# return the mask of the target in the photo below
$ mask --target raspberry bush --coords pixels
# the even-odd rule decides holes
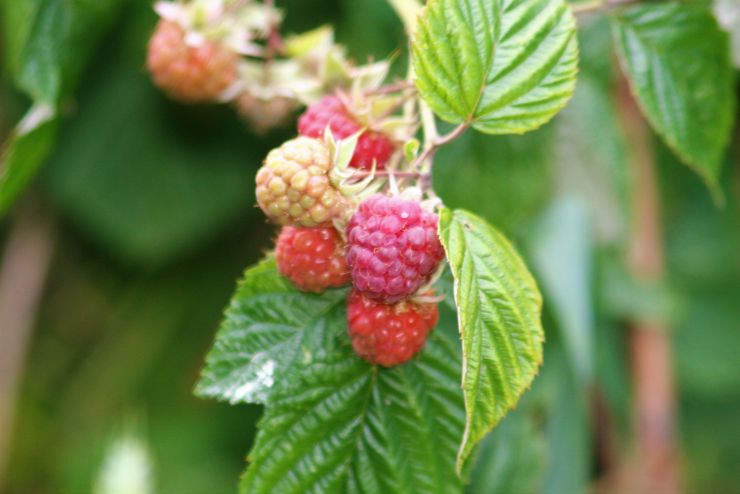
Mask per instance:
[[[408,18],[420,18],[411,46],[413,70],[408,80],[391,80],[387,61],[358,68],[346,63],[347,80],[324,80],[322,90],[300,101],[309,105],[298,119],[298,135],[269,152],[256,176],[256,201],[269,220],[283,227],[274,252],[260,266],[248,271],[209,357],[196,393],[208,397],[265,404],[266,411],[241,488],[243,492],[364,491],[460,492],[462,471],[477,442],[505,415],[532,381],[542,358],[541,298],[535,282],[507,240],[478,216],[447,209],[433,190],[432,167],[436,151],[473,127],[485,133],[531,130],[548,120],[564,105],[573,90],[577,51],[571,14],[561,2],[549,14],[548,42],[527,55],[536,70],[514,99],[501,93],[489,77],[501,68],[472,58],[468,82],[456,88],[435,77],[458,69],[432,65],[471,55],[453,52],[491,41],[484,38],[465,44],[454,38],[423,51],[421,47],[450,27],[441,9],[453,7],[440,0],[417,12],[412,1],[399,11]],[[437,480],[427,485],[380,487],[399,465],[382,464],[385,448],[398,448],[421,471],[438,468]],[[437,387],[447,389],[448,401],[425,404],[427,427],[404,439],[392,432],[411,410],[405,405],[421,388],[435,396]],[[268,25],[261,51],[265,66],[287,62],[276,24]],[[461,347],[449,325],[439,329],[440,302],[447,299],[457,305]],[[257,62],[253,56],[235,87],[250,87]],[[413,442],[429,443],[430,458],[411,458]],[[439,133],[434,113],[456,125],[445,135]],[[366,448],[379,458],[366,464],[354,455]],[[517,112],[518,118],[501,123],[498,113]],[[386,429],[370,430],[379,413]],[[236,104],[254,102],[235,91]],[[473,97],[469,90],[482,87],[483,99]],[[533,23],[540,20],[511,18],[503,21]],[[438,93],[443,88],[453,88],[456,95]],[[321,403],[336,402],[324,413]],[[449,50],[446,56],[433,55],[435,50]],[[442,275],[449,268],[454,284]],[[310,454],[311,449],[325,451],[320,457]],[[546,61],[559,52],[555,66]],[[463,379],[462,395],[454,383]],[[414,383],[401,376],[411,372]]]
[[[657,230],[659,215],[639,209],[657,201],[658,191],[646,200],[640,172],[619,170],[629,153],[619,147],[628,139],[637,150],[629,160],[645,161],[650,126],[674,155],[698,173],[719,204],[724,199],[719,185],[720,167],[731,134],[734,83],[726,37],[705,3],[564,0],[390,0],[407,37],[387,58],[363,60],[335,41],[333,27],[317,26],[312,31],[287,35],[283,22],[293,14],[272,0],[185,0],[156,2],[149,43],[140,43],[135,66],[147,77],[145,91],[157,91],[168,119],[154,112],[144,125],[130,125],[128,103],[115,101],[116,120],[97,126],[100,136],[87,143],[103,148],[113,161],[121,154],[116,134],[165,128],[161,152],[152,156],[167,167],[119,185],[120,174],[111,173],[107,179],[117,187],[106,207],[80,207],[78,182],[97,177],[97,162],[85,152],[71,153],[73,162],[94,162],[71,173],[50,170],[57,198],[82,214],[81,229],[97,230],[102,244],[137,243],[139,254],[157,249],[159,232],[171,227],[184,252],[219,228],[217,217],[230,218],[250,206],[275,241],[259,263],[247,269],[228,307],[195,389],[197,396],[264,407],[240,484],[241,493],[463,493],[469,480],[499,492],[537,491],[541,485],[505,484],[504,463],[515,462],[521,471],[560,461],[558,455],[540,451],[542,458],[519,458],[543,441],[533,432],[543,410],[567,403],[582,413],[551,413],[547,441],[588,427],[588,405],[572,388],[591,393],[599,373],[614,373],[595,364],[596,344],[605,344],[590,332],[606,324],[582,308],[591,306],[587,297],[591,257],[606,264],[630,238],[631,263],[661,262],[662,255],[642,252],[643,244],[631,238],[652,220]],[[13,132],[0,165],[0,211],[5,211],[32,177],[55,137],[60,116],[76,112],[69,90],[80,74],[67,49],[54,42],[55,37],[77,43],[86,21],[65,24],[67,17],[56,14],[67,5],[86,11],[80,2],[7,2],[7,29],[27,14],[40,17],[9,35],[9,67],[18,88],[33,101],[28,114]],[[220,135],[202,115],[225,121],[241,136],[260,135],[232,152],[245,153],[239,172],[221,169],[196,152],[204,134]],[[646,295],[626,309],[618,295],[599,293],[614,320],[626,316],[640,322],[669,306],[653,278],[615,290]],[[547,355],[563,378],[532,398],[522,398],[535,381],[544,358],[543,297],[525,261],[503,231],[517,236],[549,302],[545,320],[555,321],[557,333]],[[562,165],[553,205],[537,222],[522,214],[550,192],[541,184],[548,172],[530,176],[532,149]],[[594,233],[594,243],[604,242],[606,255],[592,256],[587,213],[574,210],[565,196],[570,192],[591,196],[593,215],[618,215],[622,221],[606,222],[613,230]],[[148,223],[150,208],[138,199],[144,189],[159,198],[156,176],[185,199],[152,215],[162,224]],[[602,24],[577,29],[575,14],[606,13],[619,68],[612,70]],[[588,174],[606,176],[625,189],[606,195],[576,178]],[[176,136],[167,127],[175,120],[195,120],[197,131]],[[124,215],[128,230],[96,226],[99,218]],[[570,132],[574,120],[581,134],[593,134],[595,149],[580,144]],[[578,78],[581,93],[555,123],[549,123],[570,103]],[[203,148],[216,161],[228,145]],[[364,25],[364,11],[350,1],[355,21]],[[250,239],[238,248],[261,250],[259,239]],[[592,464],[574,464],[572,472],[596,471]],[[101,12],[113,19],[116,10],[101,0]],[[127,185],[134,200],[117,204]],[[128,81],[117,77],[108,82],[120,90]],[[368,17],[366,30],[383,29]],[[648,265],[649,275],[659,277],[659,267]],[[567,260],[584,259],[574,270]],[[243,125],[231,125],[230,111]],[[609,86],[608,98],[595,89]],[[135,168],[137,159],[119,159]],[[467,203],[475,211],[450,206]],[[96,188],[90,197],[108,196]],[[168,187],[161,191],[163,201],[170,196]]]

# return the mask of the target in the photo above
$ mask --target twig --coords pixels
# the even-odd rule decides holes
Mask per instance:
[[[10,443],[16,402],[16,395],[31,330],[35,320],[36,312],[44,287],[52,255],[54,239],[53,229],[48,220],[38,217],[35,212],[23,210],[19,216],[10,232],[0,264],[0,492],[3,487],[4,475]]]
[[[426,136],[428,144],[420,156],[415,160],[413,168],[420,169],[431,168],[429,163],[425,168],[423,165],[430,162],[436,152],[440,147],[453,141],[465,132],[470,124],[466,123],[463,123],[459,125],[448,134],[441,136],[437,136],[429,140],[429,136]]]
[[[637,318],[630,325],[630,348],[634,390],[633,408],[635,433],[634,444],[634,464],[626,466],[622,477],[629,485],[616,486],[615,490],[623,492],[657,492],[671,494],[679,492],[677,441],[675,437],[675,394],[670,333],[664,322]],[[632,170],[632,233],[629,245],[629,265],[633,276],[645,281],[656,282],[663,276],[664,266],[659,199],[654,155],[649,129],[628,87],[626,79],[622,75],[619,85],[619,117],[629,145]]]

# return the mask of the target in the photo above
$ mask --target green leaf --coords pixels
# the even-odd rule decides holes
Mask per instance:
[[[594,323],[593,302],[591,294],[592,284],[592,258],[593,250],[590,220],[585,205],[580,201],[571,197],[562,197],[553,202],[537,224],[530,238],[529,250],[537,277],[541,284],[550,308],[557,319],[558,325],[569,362],[580,382],[586,384],[592,382],[594,371]]]
[[[566,356],[559,342],[554,338],[551,345],[549,339],[546,357],[546,364],[543,368],[542,375],[538,381],[545,396],[546,433],[547,437],[546,466],[542,483],[541,494],[584,493],[588,492],[588,485],[593,468],[591,464],[594,457],[591,447],[593,440],[590,436],[590,430],[586,399],[589,389],[580,385],[566,363]],[[564,469],[562,458],[569,458],[568,466]]]
[[[4,213],[28,184],[35,174],[39,166],[49,153],[56,134],[56,124],[54,111],[51,107],[44,105],[37,105],[32,107],[24,118],[18,125],[5,146],[0,163],[0,214]]]
[[[2,7],[8,50],[8,61],[18,86],[35,101],[54,105],[73,88],[80,73],[90,55],[96,47],[96,42],[114,20],[119,8],[128,0],[2,0]]]
[[[730,60],[728,36],[720,28],[708,7],[688,2],[667,2],[629,8],[613,17],[613,32],[621,63],[629,79],[631,88],[639,104],[652,126],[678,156],[702,177],[717,198],[721,196],[718,184],[718,177],[725,148],[729,142],[735,106],[733,69]]]
[[[457,467],[459,472],[477,443],[514,406],[533,380],[542,361],[543,332],[540,319],[542,300],[535,282],[522,260],[504,236],[478,217],[466,211],[443,209],[440,218],[440,234],[455,281],[454,295],[458,310],[459,329],[463,343],[463,374],[462,381],[467,419],[464,438],[458,454]]]
[[[541,126],[565,106],[575,87],[578,55],[575,21],[566,1],[560,0],[430,0],[418,24],[417,31],[411,46],[416,85],[424,99],[439,117],[454,124],[468,122],[479,131],[489,134],[523,133]]]
[[[556,144],[554,165],[560,194],[578,198],[585,203],[591,216],[595,239],[601,245],[619,245],[624,242],[630,221],[629,186],[630,182],[627,149],[627,145],[618,123],[616,103],[612,98],[613,88],[612,81],[602,81],[583,70],[579,77],[578,87],[572,101],[556,120],[558,137]]]
[[[378,369],[355,356],[346,333],[345,290],[333,290],[317,296],[298,292],[277,273],[273,259],[269,259],[249,270],[232,302],[198,388],[198,394],[225,399],[267,403],[253,450],[249,456],[250,465],[241,483],[241,492],[252,494],[264,493],[349,492],[461,493],[461,481],[455,474],[455,457],[465,423],[462,395],[458,386],[460,375],[460,355],[456,337],[454,313],[442,305],[440,325],[433,331],[423,352],[409,363],[392,369]]]
[[[539,492],[545,465],[546,454],[544,433],[538,427],[541,420],[533,410],[518,408],[506,417],[496,429],[486,436],[482,442],[470,483],[466,490],[467,494],[528,493]]]
[[[0,215],[4,212],[31,181],[53,146],[56,135],[56,125],[53,121],[58,103],[71,91],[89,56],[96,47],[96,41],[115,16],[118,8],[125,0],[0,0],[0,11],[5,42],[8,66],[17,86],[31,98],[34,104],[5,147],[4,154],[0,167]]]
[[[313,350],[321,352],[325,349],[321,338],[328,314],[343,306],[346,294],[341,290],[330,291],[320,296],[302,293],[294,289],[289,281],[277,275],[274,260],[268,259],[247,271],[227,311],[213,348],[208,355],[206,365],[196,389],[198,396],[227,400],[232,403],[266,403],[275,383],[289,378],[288,374],[298,372],[313,362]]]

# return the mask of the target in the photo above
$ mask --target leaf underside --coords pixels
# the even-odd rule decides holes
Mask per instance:
[[[521,259],[505,237],[479,217],[465,211],[444,209],[440,217],[440,234],[455,281],[454,295],[458,310],[458,322],[463,345],[463,373],[462,380],[467,420],[463,441],[458,454],[457,469],[461,469],[477,444],[517,402],[522,394],[531,384],[542,361],[542,350],[544,335],[540,320],[542,299],[535,282]]]

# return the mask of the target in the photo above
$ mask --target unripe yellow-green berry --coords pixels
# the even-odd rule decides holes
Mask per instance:
[[[323,140],[304,137],[298,137],[285,143],[269,153],[262,167],[258,172],[256,180],[257,184],[256,195],[259,206],[271,221],[279,224],[312,227],[329,224],[340,212],[344,202],[341,193],[332,185],[329,174],[332,166],[329,148]]]

